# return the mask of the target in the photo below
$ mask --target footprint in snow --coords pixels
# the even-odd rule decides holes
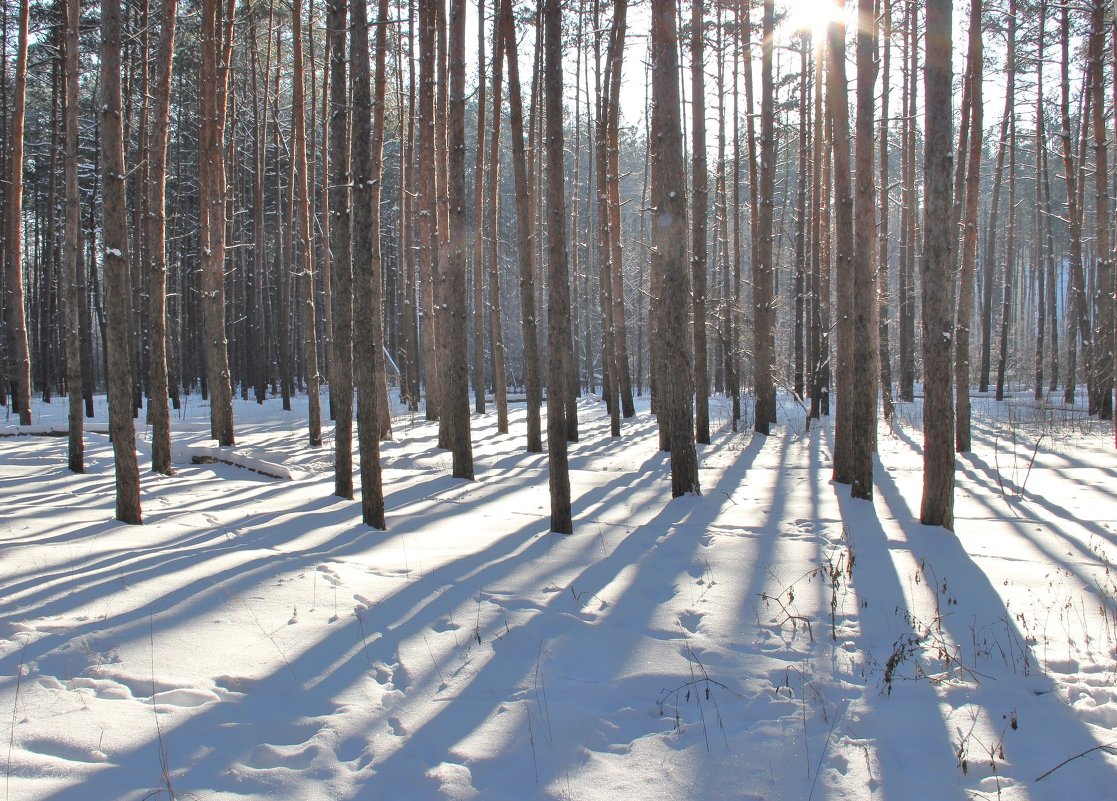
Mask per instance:
[[[700,624],[705,616],[705,612],[699,612],[691,610],[687,610],[680,614],[678,621],[682,628],[692,634],[697,633]]]
[[[317,569],[323,576],[325,580],[335,587],[341,585],[343,582],[333,569],[326,565],[319,565]]]

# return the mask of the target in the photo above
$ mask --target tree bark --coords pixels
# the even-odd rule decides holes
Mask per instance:
[[[204,315],[206,378],[211,409],[211,435],[222,446],[230,446],[235,443],[228,350],[225,322],[225,294],[224,281],[226,234],[225,216],[226,186],[224,136],[226,112],[226,97],[234,7],[231,1],[223,14],[218,0],[203,0],[201,28],[202,32],[199,149],[199,255]]]
[[[1075,358],[1076,337],[1080,339],[1086,376],[1092,374],[1090,329],[1082,262],[1082,213],[1079,203],[1078,173],[1074,160],[1070,111],[1069,44],[1070,35],[1069,6],[1061,6],[1061,131],[1064,171],[1067,193],[1067,213],[1069,220],[1070,245],[1068,254],[1070,277],[1067,306],[1067,339],[1068,358],[1064,397],[1066,403],[1073,403],[1076,389]]]
[[[692,414],[693,378],[687,347],[687,309],[684,300],[687,296],[686,172],[683,154],[676,22],[677,0],[652,0],[652,139],[656,141],[651,200],[652,208],[653,251],[658,255],[654,264],[660,273],[656,306],[664,382],[657,383],[659,423],[671,455],[672,497],[700,493]]]
[[[835,212],[835,268],[837,315],[835,352],[837,361],[837,406],[833,466],[833,479],[839,483],[853,483],[852,426],[854,366],[853,361],[853,263],[855,252],[849,135],[848,102],[845,66],[845,21],[836,21],[830,23],[827,53],[827,111],[830,118],[831,146]]]
[[[449,250],[444,278],[444,292],[441,298],[441,311],[445,316],[444,329],[447,336],[440,344],[445,377],[442,416],[447,431],[447,443],[452,453],[452,473],[454,477],[473,480],[474,474],[470,428],[467,364],[467,327],[468,309],[465,289],[466,249],[469,238],[469,227],[465,210],[465,0],[451,0],[449,16],[449,112],[447,134],[447,195],[449,219]]]
[[[856,138],[855,142],[856,178],[854,262],[851,279],[852,310],[851,353],[853,369],[850,391],[850,468],[851,496],[870,500],[873,495],[873,459],[877,438],[877,401],[879,382],[879,339],[870,334],[878,331],[878,297],[874,254],[877,232],[874,160],[874,87],[876,79],[877,30],[872,0],[859,0],[856,45],[857,74]]]
[[[924,411],[924,477],[920,519],[923,524],[953,529],[954,451],[953,447],[954,415],[951,388],[951,353],[954,298],[951,250],[956,235],[951,226],[951,161],[952,155],[951,68],[951,0],[927,0],[925,89],[925,144],[924,167],[925,185],[922,323],[925,394]]]
[[[1092,125],[1094,134],[1095,174],[1096,274],[1094,304],[1095,310],[1093,395],[1090,406],[1103,421],[1113,419],[1114,343],[1114,264],[1110,241],[1109,180],[1104,88],[1105,84],[1106,22],[1105,18],[1107,5],[1103,0],[1094,0],[1092,12],[1092,29],[1089,42],[1089,68],[1094,75],[1090,85],[1093,95]]]
[[[101,164],[103,185],[102,202],[102,235],[107,323],[106,349],[108,362],[109,426],[113,446],[116,477],[116,519],[129,524],[142,524],[139,473],[135,447],[135,434],[132,404],[133,379],[127,344],[131,305],[127,251],[128,241],[121,93],[121,12],[119,0],[102,0],[101,13]]]
[[[352,245],[353,261],[354,357],[358,398],[358,431],[363,523],[383,531],[386,526],[379,448],[380,430],[378,405],[385,403],[373,353],[383,349],[383,329],[376,324],[381,312],[380,218],[379,214],[383,117],[383,75],[386,45],[386,27],[388,0],[380,0],[376,42],[377,106],[374,110],[370,81],[368,19],[365,0],[350,0],[350,72],[352,108],[351,154],[352,186]]]
[[[996,400],[1004,400],[1008,352],[1008,336],[1011,318],[1015,265],[1016,193],[1016,161],[1017,157],[1016,138],[1015,92],[1017,21],[1017,0],[1010,0],[1008,19],[1008,45],[1006,71],[1008,76],[1006,109],[1009,113],[1008,142],[1009,165],[1008,170],[1008,207],[1009,220],[1006,232],[1006,240],[999,355],[997,367]]]
[[[547,186],[549,302],[548,307],[548,456],[551,509],[551,530],[563,534],[573,534],[567,447],[567,385],[570,334],[563,141],[561,7],[559,0],[545,0],[543,8],[544,64],[544,98],[547,123],[546,148],[548,176]]]
[[[485,249],[484,238],[485,158],[487,89],[485,75],[484,22],[484,0],[478,0],[478,60],[475,163],[474,176],[474,213],[472,239],[473,321],[473,345],[472,384],[474,392],[474,411],[479,414],[484,414],[486,409],[485,358],[484,359],[485,317],[484,288],[485,276],[484,259]],[[499,106],[495,97],[493,104],[493,116],[499,115]]]
[[[18,21],[18,35],[13,106],[10,118],[9,155],[6,212],[7,231],[6,240],[6,269],[7,291],[6,304],[9,360],[14,371],[12,393],[13,410],[18,412],[20,425],[30,425],[32,421],[30,403],[31,388],[30,359],[27,330],[23,273],[22,208],[24,161],[24,125],[25,121],[29,15],[28,0],[20,0]],[[119,78],[116,87],[119,93]]]
[[[488,245],[489,319],[494,395],[494,399],[497,409],[497,428],[499,433],[508,434],[508,409],[505,350],[502,326],[499,249],[500,147],[504,47],[494,8],[493,30],[492,85],[492,116],[487,177],[488,198],[485,210],[484,230]]]
[[[346,46],[347,0],[329,0],[327,23],[330,40],[330,117],[328,138],[330,151],[331,187],[328,197],[329,213],[331,218],[333,334],[334,360],[330,367],[331,393],[335,424],[335,496],[353,499],[352,453],[353,423],[353,274],[351,250],[351,180],[349,150],[347,139],[349,117]]]
[[[533,243],[535,235],[528,167],[525,154],[521,89],[518,68],[517,46],[512,9],[512,0],[501,0],[500,21],[508,71],[509,115],[511,134],[516,203],[517,247],[521,309],[521,324],[524,352],[524,378],[527,401],[527,451],[542,452],[541,419],[541,387],[534,284]]]
[[[970,9],[968,81],[969,119],[968,154],[959,153],[958,159],[966,158],[963,230],[955,336],[954,378],[956,402],[955,448],[960,454],[971,450],[970,361],[970,330],[972,317],[977,249],[977,223],[980,194],[980,169],[983,138],[983,85],[984,69],[981,24],[982,0],[971,0]]]
[[[776,413],[774,380],[775,358],[774,280],[775,274],[773,247],[773,205],[775,194],[775,139],[773,59],[775,20],[774,0],[765,0],[762,27],[760,149],[760,169],[758,191],[754,191],[754,202],[758,205],[753,247],[756,258],[754,273],[753,300],[754,328],[754,379],[756,398],[754,427],[756,432],[767,435]]]
[[[418,229],[421,290],[421,338],[423,361],[423,381],[426,391],[426,416],[428,420],[438,420],[440,408],[440,380],[435,313],[436,274],[438,270],[439,238],[436,217],[438,212],[435,155],[435,18],[431,0],[419,0],[417,21],[419,29],[419,151],[418,155],[419,173],[419,224]]]
[[[75,473],[84,473],[83,366],[81,327],[81,309],[86,302],[81,224],[81,199],[78,178],[79,141],[78,120],[80,66],[79,51],[80,0],[66,0],[62,5],[65,16],[64,56],[65,60],[63,104],[65,150],[64,155],[65,219],[64,273],[66,286],[65,311],[66,378],[68,401],[68,468]]]
[[[293,0],[292,21],[293,81],[292,102],[293,193],[295,206],[293,262],[292,271],[301,278],[302,288],[303,355],[308,401],[308,442],[311,447],[320,447],[322,443],[317,340],[316,285],[309,205],[307,151],[305,124],[306,109],[304,83],[302,16],[301,0]]]
[[[692,270],[695,384],[695,438],[697,443],[710,444],[708,355],[706,334],[708,177],[706,158],[704,55],[704,32],[703,4],[701,0],[692,0],[691,41],[692,117],[693,142],[692,149]]]
[[[892,0],[881,0],[882,68],[882,90],[880,132],[879,228],[878,233],[879,248],[878,263],[878,332],[882,413],[886,424],[891,425],[894,414],[891,355],[889,274],[890,270],[889,247],[889,218],[890,212],[889,159],[890,155],[889,140],[891,125],[889,114],[891,52],[892,46]]]

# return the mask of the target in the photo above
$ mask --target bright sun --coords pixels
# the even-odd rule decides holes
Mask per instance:
[[[835,0],[786,0],[785,6],[787,13],[784,24],[789,31],[810,31],[816,39],[824,35],[826,27],[830,22],[841,19],[845,13]]]

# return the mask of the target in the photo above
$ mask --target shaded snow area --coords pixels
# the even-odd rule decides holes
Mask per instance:
[[[546,456],[524,452],[524,408],[513,406],[511,435],[497,434],[493,415],[472,417],[478,480],[450,479],[451,455],[436,448],[437,427],[418,416],[395,415],[395,440],[382,445],[389,532],[362,527],[359,504],[333,497],[331,427],[324,449],[306,446],[305,404],[285,414],[277,401],[236,406],[238,446],[212,448],[206,407],[192,397],[174,420],[176,477],[150,475],[148,431],[140,431],[144,527],[114,522],[111,449],[104,433],[89,433],[87,475],[67,472],[65,437],[0,436],[0,760],[3,798],[21,801],[334,799],[659,801],[663,799],[1114,799],[1117,791],[1117,497],[1112,428],[1070,411],[975,399],[975,452],[958,458],[957,535],[918,524],[922,467],[919,406],[900,405],[894,427],[881,427],[874,502],[856,501],[830,480],[832,420],[804,434],[801,409],[785,399],[772,437],[727,431],[724,401],[713,401],[722,428],[700,452],[702,496],[671,500],[668,462],[646,403],[613,441],[602,406],[581,402],[581,441],[570,446],[575,535],[550,534]],[[36,427],[65,426],[65,402],[35,408]]]

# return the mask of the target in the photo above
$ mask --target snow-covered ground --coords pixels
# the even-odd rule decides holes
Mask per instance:
[[[208,409],[193,396],[174,420],[177,476],[143,475],[144,527],[113,521],[113,470],[107,436],[89,433],[87,475],[67,472],[64,437],[0,436],[0,752],[4,801],[339,799],[587,799],[1077,799],[1117,799],[1117,629],[1117,471],[1111,425],[1091,423],[1075,412],[976,400],[975,451],[958,459],[957,535],[919,525],[921,437],[917,406],[900,406],[895,427],[881,430],[874,502],[855,501],[830,481],[831,421],[804,434],[801,409],[786,400],[772,437],[720,430],[700,452],[702,496],[670,500],[667,461],[645,402],[615,441],[599,405],[581,403],[581,441],[570,448],[576,534],[549,534],[546,456],[524,452],[524,408],[513,406],[511,435],[496,434],[494,414],[473,418],[477,481],[452,480],[449,454],[436,448],[435,425],[397,413],[394,440],[382,447],[389,532],[362,527],[358,504],[333,497],[331,427],[324,449],[305,445],[305,402],[286,414],[276,402],[236,405],[238,445],[232,454],[207,449]],[[65,400],[35,409],[36,426],[65,425]],[[251,465],[262,473],[223,463],[192,464],[197,454]],[[148,468],[147,432],[140,431],[141,468]],[[715,398],[714,421],[725,423],[726,406]]]

